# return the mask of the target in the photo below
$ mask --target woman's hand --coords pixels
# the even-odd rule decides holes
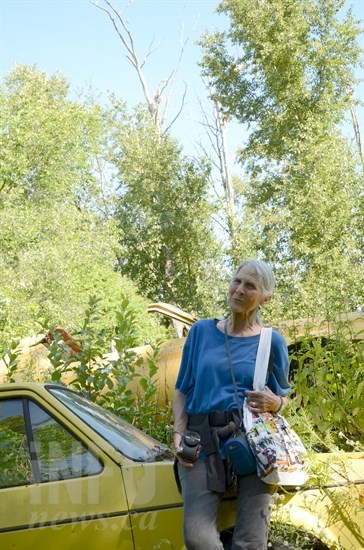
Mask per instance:
[[[178,460],[181,465],[187,468],[192,468],[194,464],[194,462],[187,461],[177,454],[177,456],[176,454]],[[198,450],[197,459],[199,456],[199,452]]]
[[[176,389],[173,402],[174,425],[173,438],[173,442],[175,449],[176,455],[178,460],[183,466],[188,468],[193,467],[193,463],[185,460],[180,456],[178,454],[181,449],[181,444],[183,435],[187,428],[187,415],[185,409],[185,395]],[[198,455],[197,456],[198,458],[200,451],[201,446],[197,450]]]
[[[182,436],[179,432],[174,432],[173,435],[173,441],[175,448],[176,456],[179,462],[185,467],[191,467],[193,466],[193,462],[199,458],[200,453],[201,449],[201,445],[196,446],[195,456],[195,460],[192,461],[184,459],[179,453],[183,450],[181,443],[182,443]]]
[[[285,406],[287,402],[287,398],[275,395],[266,385],[263,391],[252,391],[246,390],[246,396],[248,408],[252,413],[277,412],[281,410]]]

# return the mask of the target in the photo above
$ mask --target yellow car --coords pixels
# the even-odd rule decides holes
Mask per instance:
[[[180,550],[184,548],[182,533],[182,501],[174,479],[172,454],[169,448],[65,386],[27,382],[0,385],[0,550],[74,550],[81,547],[93,550]],[[348,550],[364,548],[364,506],[360,499],[364,484],[364,466],[363,455],[356,453],[345,456],[346,474],[339,468],[332,467],[332,456],[319,455],[319,461],[328,464],[332,472],[324,487],[312,486],[277,494],[274,520],[293,528],[313,541],[311,548],[341,548]],[[233,493],[227,493],[222,504],[219,522],[225,544],[229,548],[229,535],[234,527],[235,501]],[[284,548],[291,548],[283,541]]]
[[[181,526],[182,502],[174,479],[172,455],[169,449],[127,423],[76,393],[62,386],[26,383],[0,385],[0,549],[74,550],[78,548],[115,550],[182,549],[183,545]]]

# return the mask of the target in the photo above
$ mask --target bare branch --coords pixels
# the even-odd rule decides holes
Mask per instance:
[[[115,19],[112,15],[109,10],[101,6],[100,6],[98,2],[94,2],[90,0],[90,3],[94,5],[99,9],[105,12],[108,16],[112,22],[113,25],[117,33],[123,44],[131,56],[132,56],[133,53],[131,48],[120,31],[118,27]],[[120,15],[112,5],[106,0],[104,1],[116,15],[120,21],[121,18]],[[123,25],[123,21],[121,20],[122,25]],[[132,62],[131,58],[130,61]]]
[[[213,111],[213,115],[209,118],[204,109],[201,100],[199,100],[201,111],[203,115],[203,121],[199,123],[207,130],[206,135],[214,152],[213,163],[220,173],[223,174],[223,168],[221,150],[221,142],[215,108]]]
[[[150,44],[148,51],[143,60],[141,63],[141,68],[143,68],[148,58],[159,48],[160,44],[159,42],[153,49],[154,37],[152,41]]]
[[[104,0],[109,9],[105,8],[90,0],[91,3],[103,11],[107,13],[118,35],[129,55],[127,57],[136,70],[151,117],[154,119],[158,129],[160,132],[160,122],[158,114],[158,110],[152,98],[145,78],[142,69],[142,64],[140,63],[135,49],[133,37],[120,13],[116,9],[108,0]],[[121,25],[122,30],[119,29]]]
[[[182,98],[180,107],[177,113],[165,130],[165,132],[168,132],[169,130],[180,115],[184,107],[186,94],[187,92],[187,85],[185,82],[185,87],[184,92]]]
[[[209,92],[210,99],[213,105],[212,114],[213,112],[213,120],[211,121],[206,114],[205,109],[201,109],[204,117],[203,126],[207,128],[207,135],[215,155],[215,160],[212,161],[220,175],[220,182],[224,188],[226,210],[227,226],[227,231],[229,235],[232,248],[235,249],[236,237],[236,228],[237,222],[236,217],[235,206],[234,187],[230,170],[230,163],[228,154],[227,137],[226,131],[227,127],[228,119],[223,113],[220,105],[214,96],[212,84],[209,81],[206,86]],[[211,183],[217,195],[218,195],[213,182]]]
[[[180,52],[176,67],[167,79],[162,81],[156,93],[152,94],[149,89],[143,70],[147,60],[157,49],[160,45],[154,46],[154,39],[153,39],[145,56],[141,62],[137,54],[132,34],[129,29],[125,20],[120,11],[116,9],[110,0],[103,0],[107,7],[101,6],[98,1],[88,0],[95,6],[106,13],[110,19],[114,28],[118,35],[127,53],[127,58],[137,72],[138,77],[148,109],[150,115],[157,128],[160,133],[165,122],[171,94],[179,69],[187,40],[182,41],[183,31],[183,25],[181,32],[181,41]],[[168,128],[169,129],[178,117],[183,109],[186,92],[186,88],[181,103],[181,107]],[[127,7],[133,2],[131,1],[125,6]],[[167,91],[166,96],[162,95]]]
[[[228,228],[224,223],[223,225],[222,221],[215,216],[213,214],[212,218],[215,223],[225,232],[228,232]]]
[[[162,113],[161,119],[164,123],[167,113],[167,111],[171,94],[173,88],[181,65],[182,59],[184,52],[188,39],[184,40],[183,39],[184,24],[181,24],[180,45],[180,51],[179,56],[176,67],[172,72],[162,89],[162,90],[166,89],[169,84],[169,90],[165,99],[164,104],[163,115]],[[185,90],[183,99],[181,105],[183,109],[184,104],[184,100],[186,93],[187,88],[185,85]],[[178,116],[173,119],[173,123],[177,119],[182,109],[178,112]],[[173,125],[171,124],[168,126],[170,127]]]

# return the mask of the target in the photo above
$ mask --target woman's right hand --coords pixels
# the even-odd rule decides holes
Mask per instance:
[[[174,432],[173,435],[173,441],[175,449],[176,456],[180,464],[188,468],[193,467],[193,462],[190,461],[185,459],[179,454],[183,449],[181,444],[182,440],[182,436],[179,432]],[[201,445],[198,445],[196,449],[196,454],[195,452],[196,459],[196,461],[199,457],[201,449]]]
[[[182,434],[181,434],[178,432],[173,432],[173,442],[175,449],[176,453],[177,452],[181,444],[182,438]]]
[[[185,395],[181,392],[175,389],[175,393],[173,403],[174,425],[173,439],[173,443],[175,448],[176,455],[179,462],[185,467],[189,468],[193,466],[193,463],[189,461],[183,459],[178,453],[182,450],[181,445],[183,435],[187,428],[187,420],[188,420],[185,408]],[[200,453],[200,447],[198,447],[197,452],[197,458]]]

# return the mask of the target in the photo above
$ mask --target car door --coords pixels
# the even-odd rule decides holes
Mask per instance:
[[[69,419],[53,409],[39,397],[26,392],[9,391],[0,401],[0,545],[1,549],[73,550],[78,547],[90,550],[112,549],[133,550],[134,546],[126,497],[120,465]]]
[[[177,488],[171,462],[162,462],[134,464],[123,467],[123,475],[129,503],[130,515],[134,536],[135,550],[181,550],[185,548],[183,539],[182,522],[182,498]]]

